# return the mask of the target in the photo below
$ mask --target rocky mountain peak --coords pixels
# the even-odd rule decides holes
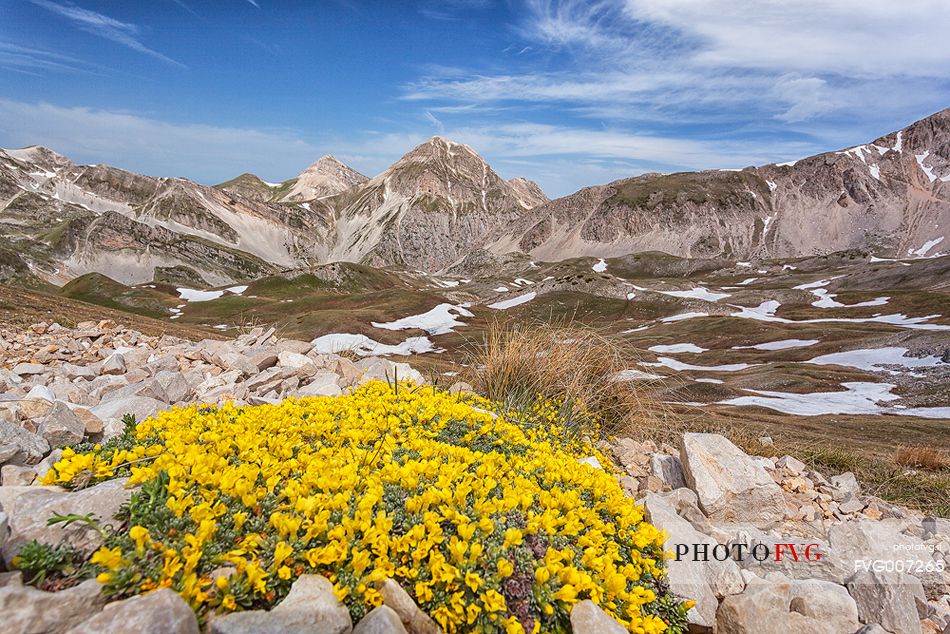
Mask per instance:
[[[370,180],[366,176],[351,168],[330,155],[324,155],[309,166],[295,178],[286,182],[290,187],[286,193],[279,196],[278,200],[282,202],[292,202],[310,200],[338,194],[346,190],[364,183]]]
[[[4,154],[13,159],[25,163],[29,163],[48,171],[55,171],[62,168],[74,165],[67,157],[41,145],[32,145],[18,149],[10,149],[0,150]]]
[[[506,182],[512,189],[520,204],[528,209],[533,208],[546,203],[550,201],[538,184],[530,180],[523,177],[515,177]]]

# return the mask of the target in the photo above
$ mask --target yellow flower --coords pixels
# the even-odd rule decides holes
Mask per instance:
[[[568,584],[561,587],[553,596],[560,601],[568,603],[574,603],[577,599],[577,592],[574,586]]]
[[[276,544],[274,552],[274,565],[275,567],[279,565],[291,555],[293,550],[291,546],[283,541],[281,541]]]
[[[522,531],[516,528],[509,528],[505,530],[503,548],[508,548],[512,546],[517,546],[522,544],[523,540],[523,536]]]
[[[350,608],[366,611],[383,602],[378,583],[394,578],[446,632],[496,632],[525,634],[520,621],[509,613],[501,587],[524,563],[526,535],[537,536],[548,547],[526,580],[536,629],[567,630],[566,606],[588,596],[632,632],[661,633],[669,614],[680,620],[687,605],[643,587],[645,578],[663,579],[663,533],[643,521],[643,512],[623,492],[610,470],[610,460],[588,441],[565,435],[560,421],[561,403],[541,402],[511,419],[503,406],[472,395],[369,382],[341,396],[286,400],[278,404],[249,407],[230,404],[176,408],[140,422],[121,449],[98,447],[86,454],[67,449],[44,481],[69,487],[110,478],[128,470],[132,484],[164,487],[165,506],[181,521],[167,523],[162,513],[137,515],[120,548],[101,548],[93,557],[105,584],[128,578],[130,592],[145,592],[161,587],[176,589],[198,612],[236,610],[250,605],[271,607],[294,579],[301,574],[323,574],[334,586],[334,594]],[[590,470],[577,459],[593,455],[605,465],[605,471]],[[226,564],[236,568],[230,578],[211,579],[211,571]]]
[[[141,554],[150,540],[150,535],[147,529],[138,525],[130,527],[129,534],[130,537],[136,545],[136,550]]]
[[[108,548],[104,546],[98,549],[92,556],[90,560],[92,564],[97,564],[110,570],[114,570],[126,563],[122,556],[122,551],[118,548]]]
[[[487,591],[481,595],[482,604],[486,612],[499,612],[507,609],[504,597],[496,591],[492,589]]]

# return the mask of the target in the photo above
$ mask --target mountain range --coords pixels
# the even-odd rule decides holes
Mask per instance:
[[[934,255],[950,239],[950,115],[950,108],[863,145],[785,163],[741,169],[642,175],[588,188],[550,201],[536,184],[524,178],[503,179],[471,147],[436,136],[415,148],[383,172],[370,179],[330,156],[323,156],[296,177],[272,184],[248,173],[212,187],[179,178],[155,178],[104,165],[78,165],[57,152],[40,146],[0,151],[0,281],[63,283],[89,272],[101,273],[126,284],[173,278],[219,285],[334,261],[358,262],[378,267],[397,266],[427,272],[458,270],[517,252],[545,262],[581,256],[612,257],[655,250],[682,257],[752,259],[808,256],[859,248],[881,257]]]

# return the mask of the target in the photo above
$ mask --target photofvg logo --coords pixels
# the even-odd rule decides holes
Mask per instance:
[[[803,562],[816,563],[822,560],[823,554],[820,543],[759,543],[731,542],[726,544],[710,543],[677,543],[673,547],[675,561],[689,560],[694,561],[723,561],[730,559],[739,562],[750,560],[761,562]]]
[[[892,549],[892,556],[884,558],[855,559],[855,572],[865,571],[872,572],[896,572],[917,575],[928,573],[943,572],[946,566],[945,560],[940,556],[936,556],[936,546],[932,544],[916,543],[918,544],[893,544]]]

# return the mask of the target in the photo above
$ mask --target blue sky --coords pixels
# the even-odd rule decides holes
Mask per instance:
[[[106,2],[90,0],[0,0],[0,148],[43,143],[81,162],[102,162],[154,175],[181,176],[212,184],[249,170],[272,182],[293,176],[322,154],[332,154],[368,175],[375,174],[435,133],[472,145],[506,178],[522,175],[537,180],[551,197],[642,172],[735,167],[785,160],[867,141],[950,105],[950,4],[944,0],[598,0],[446,0],[280,2],[273,0]]]

